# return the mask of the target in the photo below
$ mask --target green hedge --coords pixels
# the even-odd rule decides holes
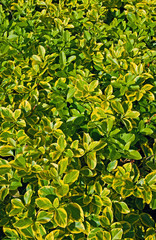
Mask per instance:
[[[156,104],[155,98],[156,90],[156,2],[152,0],[57,0],[1,0],[0,5],[0,239],[6,240],[27,240],[31,239],[44,240],[62,239],[67,240],[137,240],[141,239],[156,240],[154,214],[156,207]]]

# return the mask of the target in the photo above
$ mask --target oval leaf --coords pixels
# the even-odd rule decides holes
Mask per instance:
[[[42,198],[37,198],[35,201],[35,202],[39,208],[46,210],[47,210],[52,207],[53,207],[52,203],[51,202],[48,198],[40,197]]]
[[[112,101],[111,105],[114,111],[115,111],[120,114],[124,114],[124,110],[120,102],[118,101]]]
[[[64,208],[59,208],[55,211],[54,218],[54,219],[57,225],[58,224],[60,227],[65,228],[67,225],[67,213]]]
[[[79,171],[77,170],[73,170],[69,171],[64,177],[63,180],[65,184],[71,184],[77,180],[79,176]]]
[[[33,221],[29,218],[24,218],[22,219],[21,219],[17,221],[13,224],[15,228],[24,229],[30,226],[31,224],[32,226]]]

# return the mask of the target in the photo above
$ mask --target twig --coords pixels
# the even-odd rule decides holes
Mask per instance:
[[[146,124],[150,124],[151,120],[152,120],[152,118],[156,116],[156,114],[154,114],[146,123]]]
[[[134,163],[136,161],[132,159],[127,159],[127,158],[124,160],[120,159],[121,162],[124,163],[129,162]]]

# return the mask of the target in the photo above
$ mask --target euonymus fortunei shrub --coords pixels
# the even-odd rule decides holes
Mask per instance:
[[[55,239],[74,240],[137,240],[141,239],[150,240],[156,240],[155,229],[154,212],[156,208],[156,109],[155,95],[156,91],[156,2],[152,0],[59,0],[0,0],[0,7],[0,228],[0,239],[6,240],[51,240]]]

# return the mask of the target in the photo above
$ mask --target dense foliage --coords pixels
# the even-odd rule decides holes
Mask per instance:
[[[156,103],[155,99],[156,87],[156,0],[52,0],[0,0],[0,7],[0,179],[0,239],[23,240],[31,239],[44,240],[60,239],[69,240],[134,240],[141,239],[156,240],[154,213],[156,208]]]

